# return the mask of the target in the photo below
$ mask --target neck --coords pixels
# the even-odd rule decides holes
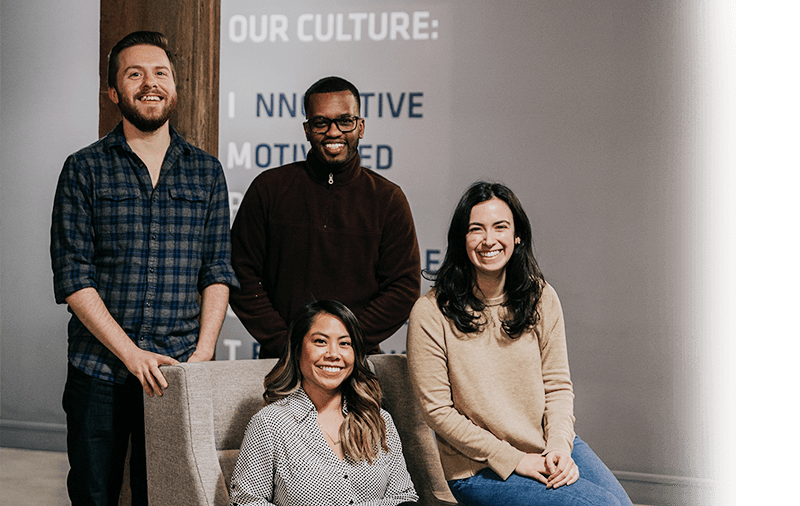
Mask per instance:
[[[332,411],[334,412],[341,413],[342,409],[342,398],[341,389],[334,391],[321,390],[303,381],[302,385],[307,395],[315,407],[319,414]]]
[[[143,132],[123,118],[123,130],[127,143],[133,151],[143,162],[146,165],[150,178],[151,185],[155,188],[159,180],[162,165],[171,141],[169,130],[168,121],[163,125],[153,132]]]
[[[316,155],[312,148],[307,155],[306,164],[311,177],[319,183],[328,184],[330,179],[330,175],[333,174],[334,183],[345,183],[351,181],[359,173],[360,167],[360,156],[356,155],[349,161],[343,165],[335,166],[330,166],[322,162]]]
[[[171,140],[169,132],[169,123],[168,121],[156,130],[151,132],[143,132],[123,118],[123,130],[125,138],[132,150],[139,155],[143,154],[150,155],[166,152]]]
[[[488,275],[480,273],[476,273],[476,286],[485,299],[493,299],[502,296],[505,292],[505,268],[501,272],[494,275]]]

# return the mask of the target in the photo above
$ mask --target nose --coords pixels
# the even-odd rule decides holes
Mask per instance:
[[[157,82],[153,73],[151,72],[145,72],[143,81],[143,85],[147,87],[148,89],[156,87]]]
[[[327,135],[334,137],[341,135],[342,135],[342,133],[338,126],[336,122],[332,121],[329,128],[327,132]]]
[[[340,357],[340,353],[339,346],[337,343],[333,342],[328,344],[326,352],[327,357],[331,359],[337,359]]]

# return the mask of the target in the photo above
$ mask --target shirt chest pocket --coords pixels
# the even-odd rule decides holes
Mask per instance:
[[[202,187],[186,185],[179,185],[169,188],[166,204],[160,211],[164,217],[164,221],[168,231],[175,240],[192,242],[201,240],[206,220],[209,196],[209,192]]]
[[[95,202],[94,217],[96,235],[95,242],[100,251],[126,250],[136,238],[137,234],[142,232],[142,200],[136,188],[123,186],[115,187],[101,187],[97,189],[97,198]]]

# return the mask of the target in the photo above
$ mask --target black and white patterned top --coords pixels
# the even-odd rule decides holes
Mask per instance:
[[[399,436],[389,413],[381,409],[381,414],[386,422],[388,453],[382,451],[371,465],[364,461],[354,462],[346,457],[342,462],[329,447],[317,423],[317,411],[302,387],[285,398],[266,406],[253,416],[246,430],[239,456],[231,479],[231,505],[321,506],[328,505],[392,506],[407,502],[416,502],[418,498],[406,467]]]

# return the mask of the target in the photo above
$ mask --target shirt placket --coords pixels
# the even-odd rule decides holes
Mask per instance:
[[[148,245],[146,254],[147,258],[147,266],[146,285],[144,293],[144,311],[140,335],[140,343],[144,342],[152,332],[156,315],[155,311],[157,291],[157,268],[162,245],[160,240],[161,228],[162,203],[164,199],[161,189],[166,186],[158,183],[156,188],[152,189],[149,199]]]
[[[337,457],[336,469],[339,477],[342,480],[341,485],[341,489],[344,495],[343,499],[345,505],[351,505],[355,503],[357,498],[356,499],[355,491],[352,484],[353,482],[353,473],[354,469],[344,461],[339,461]]]

